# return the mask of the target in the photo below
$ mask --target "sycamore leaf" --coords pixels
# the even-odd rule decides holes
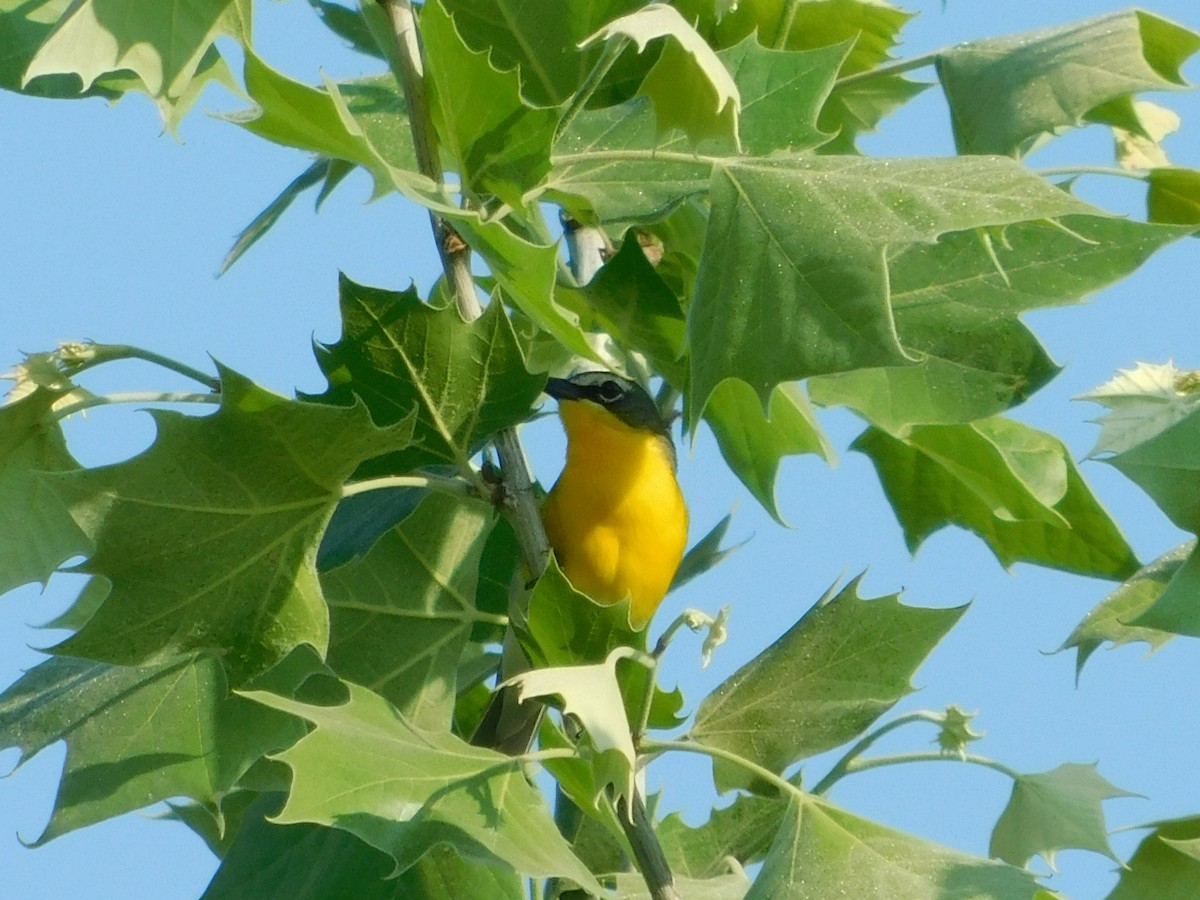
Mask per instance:
[[[68,451],[59,424],[51,412],[65,392],[35,386],[31,392],[0,407],[0,595],[21,584],[37,581],[44,584],[54,570],[68,558],[91,551],[92,543],[74,522],[67,508],[39,473],[72,471],[79,467]]]
[[[332,345],[318,345],[316,357],[331,386],[320,398],[335,403],[364,402],[376,424],[387,425],[400,420],[416,409],[413,446],[374,464],[362,473],[403,473],[432,462],[466,467],[468,459],[497,431],[524,421],[542,388],[544,377],[527,372],[517,340],[502,304],[491,302],[478,320],[467,324],[454,306],[434,307],[422,302],[413,288],[400,292],[358,285],[342,274],[339,281],[342,339]]]
[[[232,791],[223,795],[213,807],[189,801],[185,802],[165,801],[168,808],[159,818],[184,824],[203,840],[215,857],[222,860],[233,844],[242,827],[247,811],[260,796],[259,792],[235,787]]]
[[[423,6],[420,21],[431,110],[438,135],[463,180],[463,188],[475,194],[493,194],[519,209],[525,192],[537,185],[549,167],[550,148],[560,112],[554,109],[530,107],[521,97],[518,73],[498,70],[491,63],[486,52],[475,52],[466,46],[449,14],[439,0],[432,0]]]
[[[32,669],[0,695],[0,746],[18,746],[22,762],[55,741],[66,740],[67,757],[51,820],[37,843],[43,843],[64,833],[171,797],[184,796],[212,806],[262,754],[288,746],[304,732],[297,722],[272,710],[266,713],[241,697],[230,697],[221,664],[213,659],[193,659],[141,669],[55,656]]]
[[[1091,456],[1107,453],[1119,454],[1153,438],[1200,407],[1200,372],[1179,370],[1170,360],[1162,365],[1139,362],[1134,369],[1124,370],[1103,385],[1076,398],[1095,402],[1109,408],[1097,421],[1101,427],[1101,433],[1092,451]]]
[[[938,55],[937,71],[949,102],[958,153],[1021,155],[1041,137],[1094,120],[1138,126],[1131,107],[1132,95],[1143,91],[1179,90],[1186,85],[1179,68],[1200,46],[1200,35],[1144,11],[1128,10],[1038,31],[962,44]]]
[[[23,77],[33,57],[64,13],[71,5],[71,0],[45,0],[36,4],[23,0],[0,0],[0,88],[38,96],[61,98],[93,96],[119,97],[120,93],[97,83],[81,94],[79,81],[74,75],[51,75],[41,76],[26,83]]]
[[[1171,165],[1161,143],[1164,139],[1179,129],[1181,122],[1180,116],[1172,110],[1149,101],[1137,100],[1131,105],[1139,127],[1136,131],[1113,126],[1117,163],[1125,170],[1136,171]]]
[[[433,730],[448,728],[455,701],[457,667],[461,652],[479,615],[475,610],[474,595],[480,556],[493,519],[491,508],[482,502],[429,493],[410,516],[384,534],[363,559],[322,574],[320,581],[331,611],[329,665],[344,678],[365,685],[393,703],[412,724]]]
[[[1109,843],[1101,803],[1105,799],[1139,796],[1119,789],[1098,774],[1094,764],[1072,764],[1068,763],[1048,772],[1020,775],[1015,781],[1012,794],[993,831],[989,847],[990,855],[1022,867],[1034,854],[1041,855],[1053,871],[1057,851],[1066,848],[1092,850],[1119,862]]]
[[[764,509],[780,524],[785,524],[776,502],[776,480],[780,464],[784,457],[808,453],[816,454],[828,463],[835,462],[835,451],[820,425],[803,389],[795,384],[780,384],[771,392],[766,411],[751,386],[731,378],[717,386],[704,412],[704,420],[710,427],[725,461]]]
[[[322,185],[318,200],[318,209],[321,202],[353,169],[353,165],[344,160],[321,157],[298,176],[265,208],[241,231],[218,269],[218,275],[222,275],[274,226],[295,200],[311,187]]]
[[[761,860],[769,850],[788,807],[787,800],[742,794],[728,807],[714,810],[703,824],[695,828],[686,824],[679,813],[670,814],[657,827],[658,837],[673,871],[680,875],[696,879],[715,877],[729,870],[728,859],[732,857],[744,866]]]
[[[207,78],[225,78],[224,63],[215,52],[214,41],[225,35],[247,45],[250,41],[252,13],[250,0],[77,0],[70,5],[34,55],[22,77],[22,88],[41,76],[71,74],[79,77],[82,91],[88,91],[98,79],[131,71],[137,77],[134,86],[152,96],[168,122],[177,121],[175,106],[190,106]]]
[[[906,438],[896,438],[879,429],[869,428],[851,446],[871,458],[890,502],[904,530],[907,546],[914,553],[929,535],[953,523],[980,536],[1004,566],[1023,561],[1073,572],[1111,578],[1126,578],[1139,567],[1135,555],[1113,521],[1088,488],[1065,447],[1057,438],[1010,419],[993,418],[962,425],[915,426]]]
[[[437,844],[447,844],[466,859],[503,864],[533,877],[565,877],[593,893],[602,891],[594,877],[572,853],[557,829],[539,791],[525,778],[522,760],[470,745],[446,732],[431,732],[416,728],[381,698],[366,689],[349,684],[350,701],[338,707],[311,706],[259,691],[247,695],[267,706],[305,718],[316,726],[305,738],[278,756],[294,773],[287,804],[274,821],[280,824],[304,822],[341,827],[394,858],[397,871],[405,871]]]
[[[995,234],[985,230],[946,234],[935,244],[912,244],[890,253],[887,263],[891,303],[900,342],[920,362],[905,366],[857,370],[809,380],[812,398],[823,405],[843,404],[854,408],[876,425],[895,434],[913,424],[953,424],[997,414],[1026,399],[1059,371],[1038,340],[1018,318],[1023,311],[1075,302],[1132,272],[1156,251],[1190,231],[1103,216],[1067,216],[1061,228],[1049,222],[1017,223]]]
[[[740,548],[745,542],[729,547],[722,547],[721,543],[733,518],[731,513],[725,516],[703,537],[687,550],[677,570],[670,587],[671,592],[721,563],[725,558]]]
[[[582,48],[616,39],[633,41],[642,53],[649,42],[665,37],[669,39],[658,60],[643,82],[641,89],[654,103],[660,131],[665,133],[675,126],[684,130],[695,144],[709,138],[727,138],[738,143],[738,119],[741,103],[737,85],[715,52],[678,11],[664,3],[651,3],[637,11],[612,21],[581,43]]]
[[[603,791],[611,785],[618,801],[623,800],[628,815],[635,796],[635,773],[637,758],[617,676],[616,665],[619,659],[638,659],[638,652],[628,647],[616,647],[600,664],[537,668],[515,676],[506,683],[517,687],[518,701],[560,696],[562,713],[575,717],[584,728],[596,753],[593,763],[595,771],[594,786],[597,791]],[[600,798],[595,796],[591,798],[594,806]]]
[[[343,39],[355,50],[360,53],[382,59],[384,55],[375,40],[365,18],[373,13],[368,6],[355,10],[328,0],[307,0],[321,20],[331,31]]]
[[[1148,215],[1150,221],[1194,226],[1200,225],[1200,170],[1171,167],[1159,167],[1151,170],[1147,176],[1149,187],[1147,199]]]
[[[858,596],[856,579],[831,599],[822,600],[764,652],[736,672],[702,702],[689,735],[694,741],[733,752],[777,773],[797,761],[837,746],[854,737],[913,689],[910,679],[918,666],[967,608],[932,609],[903,606],[895,595],[866,602]],[[721,769],[716,771],[718,787],[723,791],[748,784],[744,772]]]
[[[392,878],[394,865],[389,857],[348,831],[311,824],[276,825],[265,818],[281,806],[281,795],[265,795],[248,811],[247,820],[200,900],[285,900],[350,897],[360,900],[406,900],[415,896],[428,900],[455,900],[472,897],[519,900],[525,896],[519,874],[465,859],[448,846],[438,845],[404,872]]]
[[[537,106],[558,106],[574,94],[600,57],[603,48],[597,45],[581,48],[579,44],[604,24],[642,5],[641,0],[591,0],[587,3],[565,5],[559,0],[442,0],[442,5],[453,17],[455,25],[464,42],[475,51],[488,51],[493,65],[503,71],[517,69],[520,73],[523,96]]]
[[[322,573],[365,557],[379,539],[413,512],[428,493],[424,488],[402,487],[366,491],[343,498],[338,504],[322,537],[317,558],[317,567]],[[456,471],[450,467],[430,467],[416,471],[452,478]]]
[[[802,803],[793,799],[774,843],[746,900],[826,900],[831,897],[853,897],[865,900],[943,900],[950,897],[978,900],[1032,900],[1039,889],[1035,877],[1022,869],[934,844],[853,815],[816,798],[806,798]]]
[[[347,409],[293,401],[267,391],[221,366],[222,402],[216,414],[200,418],[167,411],[152,411],[159,435],[147,452],[119,464],[54,476],[50,482],[96,550],[78,570],[105,577],[112,585],[109,595],[83,628],[55,651],[122,664],[157,664],[204,649],[221,655],[235,685],[274,664],[296,646],[306,642],[324,653],[328,638],[328,612],[317,581],[315,560],[318,543],[349,474],[366,459],[406,445],[412,436],[412,417],[384,429],[376,428],[362,405]]]
[[[1110,641],[1114,647],[1138,641],[1145,642],[1153,653],[1173,637],[1171,633],[1152,628],[1128,624],[1136,620],[1160,598],[1168,584],[1184,563],[1194,552],[1197,543],[1193,540],[1174,548],[1140,569],[1087,614],[1063,643],[1059,651],[1077,647],[1076,666],[1077,680],[1085,662],[1103,642]]]
[[[693,426],[718,383],[733,376],[753,386],[764,406],[773,388],[781,382],[864,367],[911,364],[917,360],[900,346],[891,305],[885,255],[889,248],[934,241],[944,233],[1097,211],[1006,159],[982,158],[876,160],[851,156],[749,161],[715,166],[710,191],[712,210],[687,328],[692,350],[688,420]]]
[[[1105,900],[1192,900],[1196,884],[1200,882],[1200,816],[1192,816],[1158,823],[1142,841],[1121,872],[1120,881]]]
[[[740,871],[725,873],[702,879],[696,879],[685,876],[678,876],[673,879],[673,883],[680,897],[685,897],[689,900],[743,900],[751,882],[745,873]],[[615,878],[617,895],[624,900],[655,900],[641,874],[618,873]]]

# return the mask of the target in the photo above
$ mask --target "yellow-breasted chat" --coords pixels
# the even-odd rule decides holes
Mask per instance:
[[[568,443],[564,468],[541,508],[543,523],[559,564],[574,586],[601,603],[613,603],[631,597],[631,624],[639,629],[648,623],[670,586],[685,551],[688,526],[687,509],[676,478],[676,457],[668,426],[651,397],[636,383],[606,371],[580,372],[567,379],[549,378],[544,391],[557,400]]]

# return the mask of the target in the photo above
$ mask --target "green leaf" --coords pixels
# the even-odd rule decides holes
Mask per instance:
[[[866,454],[874,464],[888,498],[904,530],[907,546],[914,553],[929,535],[950,524],[966,528],[981,537],[1005,567],[1023,561],[1082,574],[1118,579],[1128,577],[1139,567],[1135,556],[1113,521],[1089,490],[1065,447],[1058,439],[1010,419],[993,418],[963,425],[917,426],[902,440],[872,427],[857,438],[851,448]]]
[[[73,75],[43,75],[26,83],[23,77],[31,61],[65,11],[71,6],[71,0],[45,0],[39,3],[31,3],[27,0],[0,0],[0,88],[37,96],[67,99],[95,96],[102,96],[114,99],[120,96],[120,91],[110,87],[102,80],[81,94],[79,79]]]
[[[283,797],[267,794],[249,812],[248,821],[200,900],[324,900],[351,896],[357,900],[405,900],[419,896],[423,900],[455,900],[472,897],[519,900],[525,896],[518,874],[467,860],[445,845],[436,846],[407,870],[394,877],[392,859],[347,831],[310,824],[274,825],[265,816],[279,809]]]
[[[256,801],[259,795],[256,791],[235,788],[232,792],[224,794],[213,808],[192,802],[180,803],[167,801],[168,811],[160,817],[165,820],[177,821],[185,825],[204,841],[212,853],[219,859],[224,859],[241,829],[247,810]]]
[[[727,873],[703,879],[695,879],[685,876],[677,876],[673,880],[678,896],[685,897],[689,900],[742,900],[751,884],[745,873],[741,872]],[[639,874],[618,873],[615,878],[616,894],[624,900],[655,900],[644,878]]]
[[[793,384],[781,384],[772,391],[765,416],[762,404],[750,386],[737,380],[727,380],[717,386],[704,412],[704,419],[712,430],[726,463],[763,507],[779,524],[785,524],[776,504],[775,485],[779,466],[784,457],[808,453],[815,453],[830,464],[835,460],[835,451],[821,428],[802,388]]]
[[[1200,170],[1173,167],[1153,168],[1147,175],[1149,185],[1147,198],[1148,216],[1151,222],[1172,223],[1193,226],[1200,225]]]
[[[295,200],[303,193],[315,185],[322,185],[318,200],[318,207],[323,199],[353,170],[353,166],[345,160],[323,158],[316,161],[297,177],[248,225],[241,231],[221,264],[217,274],[222,275],[274,226]]]
[[[996,235],[972,231],[947,234],[935,244],[909,244],[888,257],[891,303],[901,344],[921,361],[914,365],[860,370],[815,378],[808,383],[814,400],[824,405],[846,404],[894,435],[913,424],[953,424],[991,416],[1023,401],[1059,371],[1031,331],[1018,318],[1023,311],[1075,302],[1134,271],[1154,252],[1187,233],[1183,230],[1100,216],[1067,216],[1060,228],[1046,221],[1012,224]]]
[[[736,83],[741,100],[739,123],[741,143],[745,153],[756,156],[766,156],[775,151],[801,152],[827,143],[835,135],[824,132],[818,124],[818,116],[833,87],[838,71],[850,50],[848,43],[804,51],[785,51],[765,49],[749,34],[740,43],[719,52],[718,56]]]
[[[434,846],[445,843],[467,859],[506,865],[532,877],[567,877],[588,891],[601,892],[600,886],[560,836],[538,790],[526,780],[521,759],[470,746],[449,733],[421,731],[397,713],[383,699],[365,689],[350,684],[350,702],[338,707],[310,706],[259,691],[247,695],[267,706],[304,717],[316,726],[310,734],[278,757],[293,770],[293,783],[287,804],[275,821],[281,824],[309,822],[342,828],[392,856],[399,871],[406,870]]]
[[[855,154],[859,152],[856,143],[858,135],[874,132],[884,118],[925,91],[931,85],[911,81],[899,75],[866,75],[860,80],[836,84],[818,120],[819,126],[826,131],[836,133],[836,137],[817,149],[821,154]]]
[[[1101,427],[1101,433],[1091,455],[1123,452],[1153,438],[1200,407],[1200,387],[1195,371],[1180,371],[1170,360],[1162,365],[1139,363],[1131,370],[1123,370],[1103,385],[1076,398],[1095,402],[1109,408],[1097,421]]]
[[[285,747],[301,736],[304,729],[289,717],[261,709],[242,698],[230,696],[220,663],[212,659],[195,659],[142,668],[128,668],[56,656],[30,670],[0,696],[0,746],[19,746],[22,762],[53,742],[66,740],[67,756],[53,814],[37,844],[74,830],[172,797],[185,796],[212,806],[262,754]]]
[[[1158,823],[1152,832],[1145,837],[1122,870],[1119,883],[1105,900],[1190,900],[1200,879],[1200,858],[1195,849],[1200,836],[1200,816],[1193,816]]]
[[[1094,764],[1083,765],[1067,763],[1045,773],[1020,775],[1015,781],[1012,794],[993,831],[989,847],[989,855],[1023,867],[1034,854],[1041,855],[1053,871],[1057,850],[1069,848],[1095,851],[1119,862],[1109,843],[1101,803],[1105,799],[1138,796],[1119,789],[1098,774]]]
[[[250,0],[77,0],[68,7],[34,55],[22,77],[22,88],[43,75],[78,75],[84,92],[105,76],[133,73],[137,80],[129,85],[143,91],[156,101],[167,123],[177,122],[180,108],[191,106],[206,79],[226,79],[226,67],[215,52],[214,41],[226,35],[245,45],[250,42],[252,13]]]
[[[1091,121],[1111,122],[1114,116],[1131,125],[1133,94],[1144,91],[1176,90],[1186,85],[1179,68],[1200,46],[1200,35],[1144,11],[1128,10],[1052,28],[963,44],[938,54],[937,69],[950,106],[958,153],[1021,155],[1040,138]]]
[[[728,859],[732,857],[745,866],[762,859],[770,849],[788,806],[787,800],[740,794],[731,806],[713,810],[707,821],[695,828],[687,825],[679,813],[669,814],[657,827],[658,837],[673,871],[679,875],[695,879],[712,878],[729,871]]]
[[[414,288],[398,292],[358,285],[342,274],[339,281],[342,333],[340,341],[317,349],[318,361],[331,386],[320,398],[333,403],[364,401],[375,422],[384,426],[401,420],[416,408],[413,446],[372,464],[365,473],[404,473],[431,462],[467,467],[469,458],[497,431],[525,420],[542,387],[545,377],[528,373],[515,335],[501,303],[490,303],[479,319],[467,324],[454,307],[435,308],[421,301]]]
[[[515,208],[522,208],[524,194],[538,183],[549,168],[550,148],[560,113],[556,109],[531,107],[521,98],[518,73],[498,70],[489,61],[487,52],[474,52],[466,46],[442,4],[434,0],[423,6],[420,23],[427,68],[426,75],[432,113],[437,132],[462,177],[464,190],[477,195],[493,193]]]
[[[60,427],[53,414],[55,403],[65,396],[64,392],[38,387],[31,392],[0,407],[0,595],[28,581],[45,583],[53,571],[68,558],[91,551],[91,542],[76,525],[67,508],[54,492],[48,489],[39,473],[72,471],[79,467],[68,451]]]
[[[1039,887],[1033,875],[1020,869],[946,848],[858,817],[812,797],[802,802],[793,801],[769,855],[745,900],[824,900],[831,897],[920,900],[944,900],[951,897],[978,900],[1018,900],[1035,897]]]
[[[364,17],[369,15],[367,7],[355,10],[327,0],[308,0],[324,24],[333,32],[344,40],[355,50],[366,55],[382,59],[384,55],[376,42]]]
[[[408,444],[412,433],[412,417],[382,430],[373,426],[363,406],[346,409],[293,401],[271,393],[221,366],[222,402],[216,414],[199,418],[166,411],[152,411],[159,433],[151,449],[124,463],[55,476],[52,485],[97,550],[77,569],[109,580],[112,592],[84,627],[55,651],[122,664],[159,664],[199,650],[220,654],[235,685],[272,665],[297,645],[307,642],[323,654],[328,638],[328,612],[317,582],[315,559],[320,536],[339,499],[343,482],[362,461]]]
[[[856,579],[831,599],[823,599],[765,651],[735,673],[702,702],[688,737],[702,744],[728,750],[777,773],[799,760],[836,747],[855,736],[913,689],[910,679],[918,666],[967,608],[932,609],[903,606],[895,595],[864,602],[858,595]],[[722,791],[748,784],[744,772],[716,771],[718,786]]]
[[[642,83],[641,92],[652,99],[661,134],[677,127],[684,131],[695,144],[710,138],[731,140],[736,147],[738,143],[738,120],[741,104],[737,86],[720,59],[704,39],[677,10],[663,3],[651,3],[637,11],[613,20],[582,42],[584,47],[603,41],[607,43],[633,41],[641,53],[649,43],[660,38],[668,38],[659,58]]]
[[[671,583],[670,590],[674,591],[695,578],[718,565],[728,556],[740,548],[745,542],[729,547],[722,547],[721,545],[732,519],[732,513],[725,516],[686,552]]]
[[[764,406],[774,385],[815,375],[875,366],[912,364],[915,360],[900,347],[890,302],[885,253],[905,245],[932,242],[944,233],[1097,211],[1007,160],[987,158],[877,160],[851,157],[824,157],[809,159],[775,159],[716,166],[709,195],[713,207],[688,322],[692,353],[688,421],[693,424],[719,382],[735,376],[753,386]]]
[[[321,584],[331,611],[329,665],[346,679],[367,686],[394,704],[412,724],[433,730],[448,728],[455,701],[457,667],[461,652],[479,615],[473,602],[480,558],[493,518],[491,508],[482,502],[429,493],[412,514],[382,536],[365,558],[322,574]]]
[[[1155,628],[1129,624],[1136,621],[1161,597],[1167,585],[1194,552],[1197,543],[1193,540],[1174,548],[1140,569],[1087,614],[1058,650],[1077,648],[1076,667],[1077,680],[1085,662],[1103,642],[1110,641],[1114,647],[1138,641],[1146,643],[1152,654],[1175,635]]]

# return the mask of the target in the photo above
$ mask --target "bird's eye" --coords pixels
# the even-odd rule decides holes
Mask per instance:
[[[616,381],[610,380],[606,380],[601,383],[598,388],[598,394],[601,400],[605,402],[612,402],[618,400],[623,394],[621,387]]]

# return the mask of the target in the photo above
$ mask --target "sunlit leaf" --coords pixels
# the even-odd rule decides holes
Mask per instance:
[[[1142,841],[1121,872],[1119,882],[1105,900],[1190,900],[1200,879],[1200,854],[1196,851],[1200,840],[1200,817],[1193,816],[1159,823]]]
[[[1005,567],[1021,561],[1108,578],[1126,578],[1138,568],[1136,557],[1117,527],[1083,480],[1066,447],[1057,438],[1010,419],[993,418],[962,425],[917,426],[902,440],[871,427],[851,445],[872,459],[890,503],[902,526],[909,549],[914,553],[929,535],[952,523],[972,531],[982,538]]]
[[[1140,129],[1132,130],[1113,126],[1117,161],[1123,169],[1134,171],[1169,166],[1170,162],[1162,145],[1164,139],[1179,129],[1182,120],[1175,111],[1146,100],[1133,101],[1132,109]]]
[[[328,612],[317,582],[315,559],[320,536],[340,496],[343,482],[363,460],[406,445],[412,434],[411,417],[385,429],[375,428],[362,405],[347,409],[287,400],[221,367],[222,403],[216,414],[199,418],[168,411],[153,411],[159,435],[149,450],[126,462],[57,476],[50,482],[96,550],[79,570],[106,578],[113,587],[102,605],[78,633],[55,649],[59,652],[124,664],[159,664],[202,649],[220,654],[235,684],[273,664],[302,642],[324,651],[328,638]]]
[[[21,398],[0,407],[0,594],[27,582],[45,582],[56,568],[67,559],[91,550],[91,542],[75,523],[65,505],[38,474],[46,472],[70,472],[79,466],[68,451],[59,425],[51,411],[64,392],[38,387]]]
[[[0,746],[19,746],[23,761],[57,740],[66,740],[67,757],[53,813],[39,843],[81,827],[172,797],[185,796],[212,806],[262,754],[286,747],[304,733],[298,722],[273,711],[265,712],[243,698],[230,696],[220,663],[212,659],[191,659],[159,666],[132,668],[55,656],[29,671],[0,696]]]
[[[674,885],[681,897],[685,897],[689,900],[742,900],[750,886],[750,879],[742,872],[730,872],[702,879],[697,879],[684,876],[674,877]],[[655,900],[642,875],[623,873],[617,875],[615,879],[616,889],[622,900]]]
[[[992,833],[988,854],[1021,867],[1035,854],[1041,855],[1053,870],[1057,850],[1068,848],[1091,850],[1118,861],[1109,843],[1101,802],[1106,799],[1137,796],[1119,789],[1098,774],[1094,764],[1064,764],[1049,772],[1021,775],[1015,781],[1012,794]]]
[[[689,736],[700,743],[730,751],[778,773],[795,762],[837,746],[854,737],[913,689],[910,680],[917,667],[965,611],[965,607],[934,609],[903,606],[895,595],[864,602],[857,594],[858,580],[847,585],[837,596],[819,602],[770,647],[731,676],[701,703]],[[739,770],[717,769],[717,781],[722,790],[746,785],[748,776]]]
[[[960,153],[1020,155],[1040,137],[1090,121],[1112,122],[1114,117],[1136,126],[1131,107],[1133,93],[1179,89],[1186,85],[1179,68],[1200,46],[1200,35],[1145,11],[1129,10],[1037,31],[965,43],[938,54],[938,73],[950,105],[956,143]]]
[[[710,817],[701,825],[694,828],[686,824],[679,813],[670,814],[657,827],[658,836],[673,871],[680,875],[692,878],[708,878],[715,877],[729,870],[728,859],[732,857],[744,866],[761,860],[769,850],[788,810],[787,800],[740,794],[731,806],[712,810]]]
[[[317,707],[257,691],[248,695],[262,704],[305,718],[316,728],[279,757],[293,772],[292,789],[286,805],[275,821],[281,824],[305,822],[341,827],[394,858],[398,870],[406,870],[437,844],[446,844],[468,859],[505,864],[530,875],[566,877],[597,894],[602,889],[559,834],[538,790],[525,779],[521,760],[469,745],[447,732],[428,732],[412,726],[380,697],[351,684],[349,703],[335,707]]]
[[[1163,365],[1140,363],[1133,369],[1121,371],[1102,386],[1081,395],[1076,399],[1093,401],[1109,409],[1097,420],[1102,430],[1091,455],[1121,453],[1153,438],[1200,407],[1200,373],[1180,370],[1169,360]]]
[[[907,900],[945,900],[950,897],[969,897],[975,900],[1024,900],[1035,896],[1039,887],[1033,875],[1021,869],[934,844],[856,816],[821,801],[809,799],[802,803],[793,801],[770,852],[746,900],[824,900],[831,897],[900,898]]]

